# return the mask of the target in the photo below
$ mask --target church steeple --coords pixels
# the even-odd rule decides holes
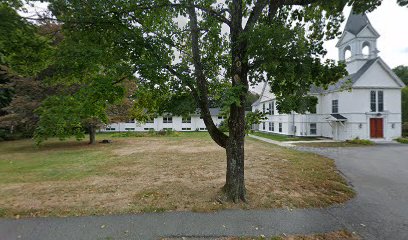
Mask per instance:
[[[355,35],[357,35],[362,29],[368,25],[371,25],[367,16],[365,13],[359,14],[354,13],[353,9],[350,13],[350,14],[345,27],[345,31],[347,31]]]
[[[365,13],[357,14],[352,9],[349,16],[343,33],[339,41],[336,46],[339,51],[339,61],[346,61],[347,65],[347,69],[349,72],[351,74],[358,71],[361,66],[370,59],[376,58],[378,56],[377,41],[380,35],[378,33],[372,26],[366,14]]]

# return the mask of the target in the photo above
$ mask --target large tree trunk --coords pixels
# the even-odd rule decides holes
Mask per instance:
[[[226,149],[227,160],[227,164],[226,183],[223,189],[228,199],[237,202],[242,201],[246,202],[246,197],[244,169],[244,149],[245,129],[244,108],[243,106],[233,112],[235,113],[230,115],[229,130],[230,128]]]
[[[94,125],[90,125],[89,128],[89,144],[96,144],[96,127]]]
[[[232,65],[231,69],[232,77],[231,81],[233,86],[240,90],[240,92],[238,96],[240,104],[239,105],[235,103],[230,106],[229,129],[229,137],[226,145],[227,161],[227,166],[226,183],[224,187],[224,191],[229,199],[235,202],[242,201],[246,202],[246,194],[244,176],[244,150],[245,128],[245,108],[246,96],[248,89],[248,85],[247,76],[248,72],[247,45],[246,39],[242,37],[242,1],[236,0],[232,2],[231,21],[231,49]]]

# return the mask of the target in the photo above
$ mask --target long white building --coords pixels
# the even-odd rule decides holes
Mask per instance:
[[[265,83],[259,100],[252,105],[253,111],[258,110],[267,113],[267,119],[255,128],[259,131],[298,136],[319,136],[342,140],[358,138],[376,140],[374,139],[391,140],[401,136],[401,90],[405,85],[392,71],[388,65],[378,56],[377,40],[380,36],[373,27],[365,14],[355,14],[351,12],[344,31],[336,46],[339,52],[339,60],[346,62],[349,75],[326,89],[312,87],[309,94],[318,97],[318,103],[316,107],[316,113],[304,114],[279,114],[275,105],[275,96],[269,85]]]
[[[145,123],[139,123],[135,120],[131,120],[127,122],[117,123],[113,123],[108,125],[104,128],[100,129],[101,132],[113,132],[142,131],[159,131],[163,130],[184,131],[207,131],[205,124],[199,113],[194,113],[188,117],[174,116],[169,114],[167,115],[157,117],[152,120]],[[213,120],[218,127],[224,119],[220,112],[220,108],[210,108],[210,112]]]

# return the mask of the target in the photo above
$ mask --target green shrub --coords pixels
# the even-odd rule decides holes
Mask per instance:
[[[118,132],[116,133],[112,133],[111,137],[119,137],[117,138],[126,137],[143,137],[145,134],[138,132]]]
[[[19,140],[21,139],[30,137],[21,132],[16,132],[12,134],[6,129],[0,129],[0,141],[8,141]]]
[[[4,141],[6,138],[6,133],[7,133],[5,129],[0,129],[0,141]]]
[[[404,144],[408,144],[408,138],[400,138],[396,139],[396,141]]]
[[[372,145],[375,143],[373,142],[372,141],[363,139],[356,138],[352,140],[347,140],[346,142],[351,144],[366,145]]]
[[[402,124],[402,135],[406,137],[408,137],[408,122],[406,122]]]

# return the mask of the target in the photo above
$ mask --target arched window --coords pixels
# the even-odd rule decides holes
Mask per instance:
[[[352,47],[348,46],[344,48],[344,58],[346,61],[350,58],[351,58],[352,55],[351,48]]]
[[[368,57],[370,54],[370,44],[368,42],[364,42],[362,46],[362,54],[366,57]]]

